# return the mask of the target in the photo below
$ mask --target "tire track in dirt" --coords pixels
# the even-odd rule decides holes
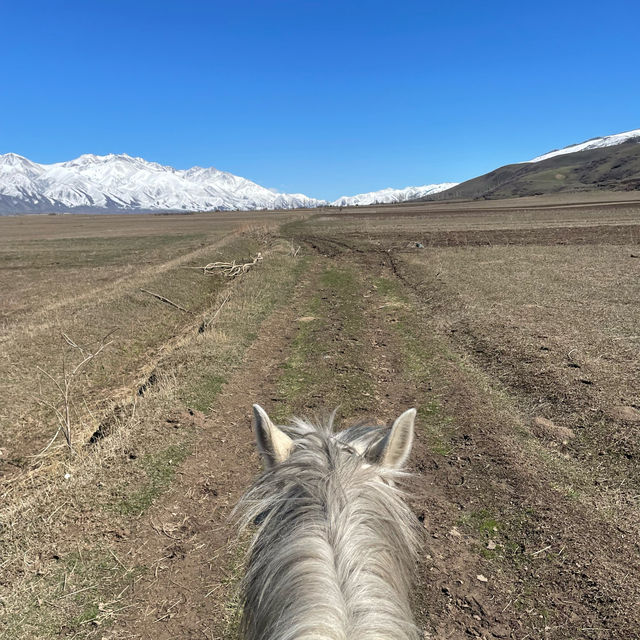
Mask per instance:
[[[362,374],[371,376],[375,390],[370,403],[349,417],[355,418],[386,417],[389,422],[403,410],[411,406],[418,407],[417,431],[410,469],[414,474],[408,484],[408,498],[414,512],[422,522],[425,535],[419,559],[414,604],[417,625],[422,629],[425,638],[453,639],[473,637],[501,638],[510,636],[509,621],[497,603],[505,601],[504,589],[495,584],[485,584],[476,577],[487,572],[481,556],[475,548],[476,540],[458,529],[462,509],[470,507],[467,487],[462,488],[466,462],[459,459],[444,460],[442,455],[433,451],[433,446],[425,430],[425,414],[436,404],[440,390],[434,379],[436,368],[430,362],[435,359],[430,350],[409,352],[415,345],[406,345],[403,334],[396,329],[415,308],[410,304],[399,300],[392,300],[384,294],[385,283],[380,277],[393,281],[398,277],[385,254],[360,251],[356,259],[342,252],[348,245],[332,242],[328,245],[319,238],[312,238],[313,247],[327,257],[326,262],[359,273],[364,304],[362,310],[366,323],[361,339],[360,359],[367,364]],[[330,384],[315,390],[314,397],[329,398],[333,390]],[[336,313],[331,313],[331,333],[341,332]],[[409,372],[417,368],[421,371],[417,377]],[[301,407],[315,408],[314,402]]]
[[[604,519],[587,504],[577,502],[553,485],[555,476],[541,457],[532,455],[515,429],[522,422],[515,405],[506,408],[492,398],[491,380],[451,354],[438,368],[441,380],[432,379],[433,387],[456,427],[448,436],[450,451],[432,454],[418,436],[418,447],[412,459],[418,472],[412,504],[419,514],[422,509],[429,538],[420,568],[420,582],[416,597],[416,609],[430,638],[617,638],[624,640],[633,637],[639,627],[640,584],[632,577],[640,574],[638,539],[632,527],[622,528]],[[397,279],[417,319],[413,333],[425,332],[423,340],[412,340],[413,347],[452,349],[445,337],[437,336],[429,322],[429,305],[416,295],[414,285],[383,249],[373,247],[368,255],[361,247],[351,252],[343,237],[340,241],[313,239],[313,244],[324,253],[352,263],[371,274],[377,270]],[[387,353],[396,355],[402,348],[397,342]],[[414,388],[418,400],[425,389]]]

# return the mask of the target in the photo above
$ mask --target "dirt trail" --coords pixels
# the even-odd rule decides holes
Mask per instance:
[[[295,319],[300,301],[310,282],[306,274],[297,287],[290,304],[276,310],[262,325],[259,336],[246,353],[244,364],[226,385],[210,415],[183,416],[182,420],[195,422],[199,432],[199,441],[194,454],[183,464],[171,490],[138,521],[134,529],[123,533],[119,555],[124,562],[148,567],[149,571],[136,583],[131,602],[132,606],[109,633],[108,638],[220,638],[233,626],[235,613],[231,607],[241,556],[229,518],[232,509],[259,469],[259,461],[254,451],[250,420],[252,402],[268,402],[275,392],[275,380],[296,328]]]
[[[345,419],[380,417],[388,421],[408,406],[419,406],[419,430],[412,461],[411,504],[426,530],[415,598],[416,620],[427,638],[460,640],[464,638],[549,638],[630,639],[637,627],[638,582],[632,578],[638,543],[555,489],[543,465],[531,458],[514,431],[513,416],[483,388],[482,378],[464,368],[445,343],[429,334],[428,313],[382,251],[351,251],[348,246],[315,238],[308,244],[317,252],[288,305],[275,311],[263,324],[258,337],[209,416],[184,416],[198,423],[201,437],[195,454],[184,463],[172,489],[129,531],[123,532],[116,553],[123,563],[147,566],[130,596],[130,608],[103,638],[234,638],[238,616],[233,599],[241,568],[241,550],[227,516],[260,467],[249,426],[250,404],[256,400],[277,416],[328,411],[340,401]],[[603,550],[609,540],[617,544]]]
[[[438,638],[631,638],[637,636],[640,595],[640,537],[631,505],[611,504],[606,495],[595,491],[586,499],[576,499],[563,475],[524,426],[517,395],[505,396],[504,388],[469,360],[462,346],[439,334],[430,321],[430,296],[416,296],[412,276],[401,271],[389,253],[359,240],[355,247],[342,237],[337,240],[314,238],[314,246],[328,255],[362,265],[363,270],[380,269],[402,283],[402,289],[411,311],[399,320],[410,324],[413,313],[417,317],[410,346],[430,364],[429,349],[448,355],[423,378],[432,394],[425,394],[425,386],[409,387],[418,403],[427,403],[434,394],[444,412],[437,420],[442,424],[450,423],[445,438],[446,448],[427,446],[427,439],[418,437],[418,449],[412,458],[419,474],[415,480],[413,503],[416,513],[424,515],[428,537],[421,565],[416,607],[424,630]],[[388,351],[396,355],[403,347],[396,342]]]
[[[279,403],[286,414],[324,412],[334,407],[325,400],[343,398],[353,417],[381,415],[391,419],[398,408],[411,405],[413,395],[404,385],[379,319],[363,326],[363,334],[356,335],[339,308],[343,300],[333,298],[331,284],[321,280],[328,267],[338,267],[317,259],[298,285],[290,305],[276,311],[263,325],[257,339],[246,355],[243,366],[226,386],[211,416],[182,416],[183,420],[199,423],[200,438],[194,455],[183,464],[171,490],[132,529],[120,533],[120,544],[114,551],[125,565],[145,565],[149,570],[136,582],[130,601],[132,606],[109,633],[108,638],[233,638],[236,613],[233,609],[234,590],[239,576],[241,552],[228,519],[231,510],[259,469],[249,422],[251,402],[258,401],[277,413]],[[323,301],[327,312],[323,317],[327,324],[319,329],[332,349],[325,354],[327,359],[337,358],[339,362],[324,365],[336,375],[319,375],[299,394],[290,397],[282,384],[283,371],[300,326],[315,321],[305,314],[313,296]],[[372,390],[362,397],[346,397],[354,383]],[[358,312],[364,317],[372,304],[359,291]],[[305,362],[313,367],[323,367],[323,362]]]

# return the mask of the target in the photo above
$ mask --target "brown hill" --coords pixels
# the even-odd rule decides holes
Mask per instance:
[[[566,192],[605,191],[629,191],[640,190],[640,138],[634,138],[618,145],[560,155],[541,161],[507,165],[485,174],[462,183],[453,188],[425,198],[423,200],[462,199],[492,199],[560,193]]]

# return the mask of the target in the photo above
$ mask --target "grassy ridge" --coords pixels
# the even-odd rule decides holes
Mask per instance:
[[[197,408],[205,410],[214,407],[224,379],[242,364],[243,353],[255,338],[261,323],[276,307],[285,303],[308,264],[294,259],[276,248],[258,268],[233,283],[231,294],[213,325],[200,334],[195,330],[157,364],[154,384],[114,420],[107,437],[79,450],[73,458],[56,456],[24,486],[16,483],[4,497],[5,507],[0,514],[0,542],[4,551],[3,580],[12,586],[3,593],[0,638],[24,639],[66,637],[92,637],[126,606],[126,597],[137,577],[149,569],[143,566],[129,566],[125,560],[117,557],[112,536],[127,536],[134,522],[169,488],[180,464],[192,450],[199,428]],[[84,514],[82,538],[65,533],[75,524],[78,512]],[[227,296],[219,298],[209,310],[212,315]]]

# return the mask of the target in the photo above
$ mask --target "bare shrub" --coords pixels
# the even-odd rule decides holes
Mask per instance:
[[[52,439],[39,455],[47,451],[62,432],[69,450],[73,454],[73,414],[77,415],[73,400],[73,390],[80,372],[108,346],[114,341],[106,341],[114,332],[114,330],[101,339],[95,349],[91,350],[78,344],[65,333],[60,334],[69,348],[63,350],[61,375],[55,376],[38,366],[37,369],[51,381],[58,393],[58,402],[56,403],[47,400],[42,397],[38,398],[38,402],[46,406],[54,412],[58,423],[58,428]],[[70,355],[75,356],[75,364],[73,360]]]

